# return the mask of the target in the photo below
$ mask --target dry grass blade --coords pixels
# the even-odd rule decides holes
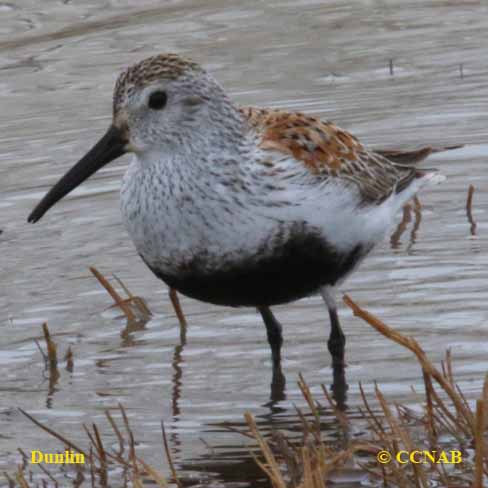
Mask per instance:
[[[47,355],[43,354],[45,365],[49,372],[49,394],[52,394],[54,392],[54,388],[60,376],[57,366],[58,362],[57,357],[57,346],[52,339],[46,322],[42,324],[43,333],[46,345]],[[42,351],[42,350],[36,340],[37,347]]]
[[[312,437],[305,435],[300,447],[295,447],[281,432],[272,432],[274,446],[273,450],[261,434],[252,415],[247,411],[245,418],[254,439],[257,443],[266,463],[260,462],[252,452],[252,454],[256,462],[268,476],[274,488],[324,488],[331,472],[344,464],[353,454],[353,448],[336,451],[328,448],[318,437]],[[302,420],[304,430],[310,431],[314,427],[306,421],[300,410],[296,408]],[[371,447],[363,445],[363,450],[370,451]],[[303,394],[307,396],[307,389],[303,388]],[[312,399],[312,405],[316,404],[310,394],[309,400]],[[277,454],[281,461],[278,462]]]
[[[43,358],[44,364],[45,364],[45,368],[48,369],[48,358],[46,354],[44,352],[37,339],[34,339],[34,342],[36,345]]]
[[[304,446],[301,453],[302,454],[301,458],[303,466],[303,480],[299,487],[300,488],[325,488],[325,483],[324,479],[321,474],[316,468],[314,460],[310,452],[311,451]]]
[[[46,343],[48,362],[50,370],[57,370],[57,347],[52,339],[48,328],[47,323],[43,323],[42,325],[44,337]]]
[[[301,373],[299,373],[298,385],[301,391],[302,395],[306,401],[312,414],[314,418],[314,434],[317,438],[318,441],[320,441],[320,417],[318,409],[310,390]]]
[[[67,438],[56,432],[52,429],[44,425],[22,409],[19,407],[19,411],[36,425],[48,433],[62,442],[67,446],[76,451],[82,454],[87,458],[88,456],[86,452],[78,446],[72,442],[67,439]]]
[[[451,351],[449,348],[446,352],[445,364],[446,364],[447,371],[447,375],[448,379],[453,386],[454,384],[453,374],[452,365],[452,358]]]
[[[433,388],[431,379],[424,370],[422,372],[424,381],[427,406],[426,404],[427,422],[427,430],[429,434],[429,438],[431,447],[433,448],[436,442],[437,434],[433,417],[434,413],[433,400]]]
[[[96,425],[97,424],[92,424],[92,428],[95,435],[96,446],[98,450],[100,458],[102,465],[106,465],[107,461],[107,458],[105,449],[98,429]]]
[[[338,422],[341,427],[344,434],[347,434],[349,430],[349,422],[347,416],[344,411],[337,407],[337,403],[333,399],[329,393],[325,385],[322,384],[321,387],[325,397],[331,407],[336,418]]]
[[[138,473],[134,471],[133,474],[132,479],[133,487],[136,488],[144,488],[143,482],[142,481]]]
[[[272,483],[274,488],[287,488],[286,484],[283,479],[278,463],[269,446],[265,439],[262,436],[258,429],[254,418],[250,412],[246,412],[244,415],[246,421],[254,437],[258,444],[267,464],[265,466],[256,459],[256,461],[265,472],[266,472]]]
[[[21,488],[29,488],[29,486],[26,480],[25,479],[23,472],[19,466],[17,473],[16,474],[16,480],[20,487]]]
[[[278,431],[273,431],[271,435],[276,451],[279,452],[287,468],[287,472],[292,486],[297,486],[302,478],[303,472],[303,468],[296,455],[296,451],[293,446],[282,432]]]
[[[88,428],[85,424],[82,424],[82,427],[86,434],[89,439],[91,448],[94,447],[97,451],[97,453],[98,453],[98,447],[96,443],[95,439]],[[96,455],[99,460],[100,458],[99,454]]]
[[[161,473],[158,472],[158,471],[148,464],[142,459],[138,457],[137,456],[137,461],[142,465],[147,473],[151,478],[154,481],[158,484],[159,488],[166,488],[168,487],[168,483]]]
[[[259,460],[254,452],[251,453],[257,464],[269,478],[274,488],[324,488],[332,472],[338,470],[351,458],[371,480],[380,480],[385,487],[410,488],[426,488],[436,486],[483,488],[484,475],[488,475],[488,461],[485,433],[488,398],[488,373],[485,377],[482,392],[474,415],[465,396],[453,379],[451,354],[448,350],[442,365],[442,373],[434,367],[416,341],[393,330],[376,317],[356,305],[349,297],[345,295],[344,300],[353,311],[386,337],[412,351],[422,367],[425,386],[425,395],[422,400],[424,410],[420,413],[411,407],[388,403],[376,385],[375,390],[379,407],[372,408],[361,383],[359,389],[364,407],[358,409],[364,424],[360,426],[361,434],[372,436],[361,439],[355,435],[344,435],[344,441],[338,444],[336,436],[329,445],[321,437],[321,404],[314,399],[311,390],[301,374],[298,383],[303,397],[313,417],[313,421],[295,406],[301,424],[302,439],[296,436],[288,438],[281,432],[273,432],[269,443],[259,431],[254,417],[249,413],[244,414],[250,432],[229,428],[256,441],[264,459]],[[83,481],[82,469],[90,473],[91,485],[103,487],[118,485],[110,478],[123,472],[124,480],[136,488],[143,488],[150,477],[161,488],[168,488],[168,482],[164,476],[135,454],[136,443],[125,409],[119,404],[125,430],[119,428],[108,410],[104,412],[119,444],[106,452],[100,429],[94,423],[91,431],[83,425],[90,443],[89,454],[59,433],[39,422],[23,410],[19,409],[28,419],[72,450],[84,455],[88,462],[77,473]],[[444,450],[447,434],[453,447],[467,446],[474,442],[476,459],[465,458],[461,465],[442,466],[435,463],[428,465],[391,462],[387,465],[379,464],[376,455],[384,449],[394,458],[400,451],[413,453],[430,441],[430,451],[440,451],[436,443],[442,434]],[[353,423],[355,416],[350,408],[342,412],[322,384],[323,391],[344,432],[358,432]],[[29,466],[27,455],[20,450],[23,461],[12,478],[5,475],[10,487],[29,488],[29,480],[25,475]],[[161,423],[164,449],[174,483],[182,488],[171,455],[165,428]],[[56,482],[56,476],[41,467],[48,478],[41,480],[43,486]],[[46,326],[45,337],[49,352],[51,339]],[[66,471],[62,468],[59,475],[66,478]]]
[[[124,301],[129,304],[131,303],[135,305],[141,314],[144,320],[148,320],[152,315],[152,313],[147,305],[147,304],[143,298],[138,296],[133,295],[129,289],[119,277],[115,274],[112,274],[114,278],[122,288],[129,298]]]
[[[380,436],[385,434],[384,429],[380,421],[371,408],[368,401],[362,385],[363,384],[359,383],[359,388],[362,400],[365,407],[369,415],[368,420],[370,421],[371,429],[372,431],[378,433],[376,434]]]
[[[135,296],[123,282],[119,277],[113,274],[113,277],[124,291],[127,295],[127,298],[123,298],[104,276],[94,267],[90,267],[89,269],[99,282],[103,286],[113,299],[115,303],[112,307],[117,307],[121,309],[127,319],[127,328],[123,331],[123,335],[126,335],[131,332],[138,329],[143,328],[146,323],[150,320],[152,314],[145,301],[142,297]]]
[[[52,339],[46,322],[42,324],[43,333],[46,345],[47,354],[44,354],[38,342],[35,341],[38,348],[41,352],[43,356],[45,367],[49,373],[49,388],[50,392],[52,392],[60,376],[57,366],[58,362],[57,357],[57,346]]]
[[[344,303],[353,310],[354,315],[360,317],[386,337],[407,348],[415,354],[423,370],[435,380],[449,396],[456,409],[464,418],[470,427],[473,433],[475,429],[473,414],[466,406],[464,400],[450,383],[433,365],[415,339],[404,336],[387,325],[378,318],[368,312],[360,307],[347,295],[344,295]]]
[[[479,399],[476,404],[476,425],[475,448],[475,474],[472,488],[483,488],[483,464],[485,451],[483,434],[485,430],[485,404],[483,400]]]
[[[273,487],[310,488],[323,487],[331,472],[360,451],[362,458],[354,460],[371,478],[382,481],[384,487],[411,488],[426,488],[437,486],[464,488],[474,480],[471,488],[482,488],[484,474],[488,474],[488,463],[484,435],[486,424],[486,406],[488,399],[488,374],[485,378],[482,400],[477,403],[476,419],[465,396],[453,380],[451,351],[446,353],[441,372],[433,366],[415,339],[404,336],[386,325],[380,320],[354,303],[349,297],[345,296],[344,301],[353,311],[389,339],[407,348],[413,352],[422,368],[425,386],[423,414],[405,406],[388,403],[376,385],[375,390],[381,413],[374,412],[360,383],[359,388],[365,411],[358,409],[370,427],[365,431],[373,434],[373,439],[368,442],[361,442],[354,437],[348,438],[346,446],[339,446],[335,440],[331,449],[316,434],[321,425],[316,423],[320,405],[315,401],[310,389],[300,374],[298,384],[315,422],[309,422],[299,408],[295,408],[302,423],[300,448],[282,436],[273,435],[274,445],[273,451],[259,432],[253,417],[248,412],[245,417],[253,438],[257,441],[266,462],[256,461],[270,479]],[[476,467],[468,457],[447,467],[439,463],[450,452],[445,443],[450,435],[451,449],[457,450],[475,438],[476,450]],[[394,462],[398,454],[426,453],[428,464]],[[389,453],[394,461],[387,464],[379,464],[378,453],[384,450]],[[352,422],[348,411],[341,412],[346,426]],[[334,403],[324,386],[324,393],[333,409]],[[442,448],[437,445],[437,437],[442,434]],[[363,455],[367,454],[374,459],[365,462]],[[431,451],[424,451],[428,442]],[[281,459],[279,465],[276,455]]]
[[[129,305],[118,293],[112,286],[104,276],[94,267],[90,267],[89,269],[102,286],[103,286],[113,299],[117,306],[122,310],[126,317],[130,321],[136,321],[136,318]]]
[[[239,429],[231,425],[226,424],[228,423],[223,423],[222,426],[227,430],[231,432],[234,432],[243,436],[250,438],[250,439],[254,439],[254,437],[251,433],[244,430]]]
[[[90,470],[91,486],[94,487],[95,487],[95,467],[93,459],[93,446],[90,446],[90,450],[89,461]]]
[[[38,465],[38,466],[48,477],[54,484],[54,485],[56,488],[59,486],[57,481],[49,471],[41,464]]]
[[[135,454],[135,443],[133,434],[124,408],[120,404],[120,408],[129,439],[130,451],[126,460],[122,456],[126,440],[107,409],[105,414],[119,441],[119,453],[111,453],[105,449],[99,427],[93,423],[91,432],[83,423],[83,428],[88,437],[90,444],[89,454],[72,442],[52,429],[45,426],[28,414],[21,410],[23,414],[38,426],[62,442],[72,450],[85,455],[85,464],[78,466],[79,483],[72,486],[81,486],[84,479],[83,470],[89,469],[91,482],[91,486],[103,488],[117,484],[111,477],[119,476],[121,468],[129,477],[134,487],[145,487],[144,476],[150,477],[161,488],[168,488],[168,483],[163,475]],[[58,486],[58,481],[42,465],[37,466],[46,474],[54,486]],[[28,464],[28,460],[25,452],[21,451],[24,461],[21,471],[23,474]],[[23,479],[23,475],[16,484],[20,484]],[[170,461],[173,471],[175,466]],[[43,478],[43,486],[47,486]],[[176,483],[181,486],[177,478]],[[60,472],[65,472],[63,467]],[[141,465],[144,472],[141,472]],[[13,487],[18,486],[12,483]]]
[[[485,403],[485,405],[488,404],[488,372],[485,376],[484,382],[483,386],[482,397]]]
[[[14,480],[10,477],[8,473],[4,471],[3,474],[6,479],[7,479],[9,486],[8,484],[8,488],[15,488],[15,484]]]
[[[295,410],[302,424],[302,432],[303,438],[302,442],[305,446],[307,444],[309,439],[313,432],[313,428],[311,428],[312,426],[307,421],[305,416],[301,410],[301,409],[294,405]]]
[[[390,408],[384,397],[378,387],[376,387],[376,394],[386,418],[395,437],[394,444],[394,454],[398,453],[400,449],[395,439],[399,439],[402,441],[403,445],[408,452],[413,452],[415,448],[407,430],[401,427],[398,421],[392,413]],[[423,467],[421,464],[414,463],[410,464],[415,472],[414,480],[417,487],[428,488],[427,478]],[[402,471],[398,471],[402,479],[403,475]],[[392,463],[393,466],[396,463]],[[408,484],[404,485],[408,487]]]
[[[435,403],[434,403],[436,410],[436,415],[443,419],[446,426],[449,426],[449,432],[461,442],[461,437],[469,437],[472,433],[470,426],[466,424],[462,417],[457,416],[451,412],[449,408],[446,404],[440,397],[433,387],[430,392]]]
[[[124,440],[122,435],[108,409],[107,411],[106,409],[105,414],[117,438],[119,443],[119,449],[118,456],[122,455],[124,451]]]

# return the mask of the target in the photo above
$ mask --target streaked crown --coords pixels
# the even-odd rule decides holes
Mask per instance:
[[[155,81],[162,80],[176,80],[180,78],[191,76],[204,71],[202,67],[198,64],[189,59],[186,59],[176,54],[170,53],[164,53],[147,58],[129,67],[121,73],[116,82],[114,93],[113,104],[114,113],[120,108],[125,98],[131,95],[134,90],[137,90]]]

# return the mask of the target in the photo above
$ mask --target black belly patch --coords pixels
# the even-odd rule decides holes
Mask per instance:
[[[352,270],[358,262],[372,248],[357,244],[348,254],[339,253],[322,238],[314,234],[305,236],[299,235],[290,238],[280,246],[276,247],[272,255],[263,256],[257,253],[254,257],[231,263],[222,263],[222,267],[214,272],[202,273],[196,262],[190,262],[176,274],[169,274],[148,265],[154,273],[168,285],[183,294],[202,301],[219,305],[236,306],[268,306],[285,303],[299,299],[314,293],[323,285],[333,285]],[[197,262],[201,263],[204,258],[200,257]]]

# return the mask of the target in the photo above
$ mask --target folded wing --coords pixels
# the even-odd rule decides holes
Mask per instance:
[[[319,179],[338,178],[354,183],[359,188],[362,204],[379,204],[394,192],[401,192],[415,179],[425,174],[415,166],[433,151],[430,147],[408,152],[389,150],[372,151],[363,146],[354,136],[331,123],[302,113],[293,113],[277,110],[247,107],[240,110],[260,140],[259,145],[262,150],[291,156],[304,166],[308,171]]]

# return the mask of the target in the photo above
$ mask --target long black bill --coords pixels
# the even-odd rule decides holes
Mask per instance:
[[[56,203],[88,178],[98,170],[113,160],[119,157],[125,153],[127,143],[121,130],[112,125],[106,133],[92,149],[73,167],[65,174],[45,196],[28,217],[28,222],[35,223]]]

